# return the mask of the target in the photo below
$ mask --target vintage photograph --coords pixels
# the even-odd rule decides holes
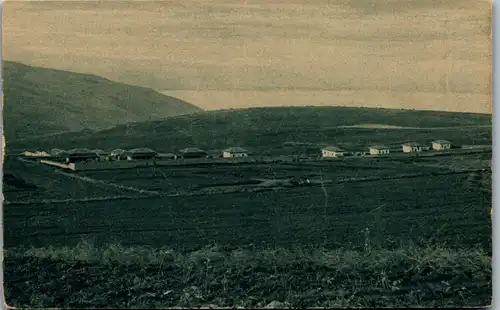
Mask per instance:
[[[485,307],[492,304],[492,84],[491,4],[489,0],[114,0],[27,1],[7,0],[2,5],[3,172],[4,292],[9,307],[114,308],[219,307],[243,308],[366,307]]]

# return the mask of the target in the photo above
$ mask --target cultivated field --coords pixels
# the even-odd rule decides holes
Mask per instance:
[[[482,244],[488,249],[491,235],[489,212],[491,198],[470,185],[468,169],[489,168],[488,153],[466,155],[408,159],[374,159],[370,158],[289,164],[247,165],[215,165],[175,167],[162,167],[71,173],[76,177],[71,178],[52,168],[20,162],[11,163],[11,168],[17,167],[16,176],[38,187],[21,196],[15,191],[5,190],[7,205],[5,209],[6,245],[27,244],[42,246],[75,244],[82,239],[94,238],[100,242],[119,242],[130,244],[196,248],[209,243],[237,246],[252,243],[256,245],[286,245],[325,244],[335,247],[348,245],[360,246],[365,237],[361,231],[367,227],[374,242],[382,243],[393,242],[444,242],[455,245]],[[310,179],[311,185],[294,185],[286,181],[291,178]],[[111,197],[100,201],[91,201],[97,197]],[[23,201],[39,201],[32,204],[19,204]],[[41,202],[52,199],[54,203]]]
[[[175,305],[262,306],[268,305],[401,306],[484,305],[490,303],[491,291],[491,193],[482,191],[466,171],[484,169],[482,180],[492,179],[489,171],[491,152],[486,153],[414,158],[332,160],[292,164],[185,166],[70,173],[41,165],[9,160],[6,166],[13,176],[6,178],[4,218],[5,227],[7,299],[11,305],[149,307]],[[286,178],[294,178],[311,180],[308,186],[292,185]],[[29,268],[51,267],[33,278]],[[143,194],[129,188],[155,191],[161,194]],[[396,179],[364,181],[383,177]],[[23,187],[24,196],[14,189]]]
[[[201,165],[79,172],[69,172],[38,164],[8,159],[6,165],[4,222],[5,228],[7,299],[14,305],[65,306],[154,306],[177,305],[262,306],[273,301],[280,301],[295,305],[329,305],[345,306],[402,305],[483,305],[489,303],[491,287],[491,220],[489,214],[492,194],[481,190],[468,171],[477,170],[483,180],[491,180],[490,166],[491,152],[423,157],[364,158],[282,164]],[[29,278],[26,270],[48,264],[54,267],[35,278]],[[293,184],[289,179],[310,180],[310,185]],[[299,287],[295,277],[309,279]],[[228,293],[229,287],[239,287],[240,293]],[[357,283],[372,282],[373,290]],[[315,278],[307,278],[306,271],[315,272]],[[26,298],[19,292],[31,292],[31,298]],[[124,289],[110,289],[120,282]],[[463,296],[457,303],[456,295]]]

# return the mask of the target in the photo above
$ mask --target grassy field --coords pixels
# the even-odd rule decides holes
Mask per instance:
[[[72,180],[64,176],[54,172],[53,168],[41,164],[21,162],[15,159],[7,158],[4,164],[4,171],[9,177],[4,179],[4,186],[3,193],[7,201],[21,201],[28,200],[39,201],[51,199],[84,199],[90,197],[109,196],[117,194],[123,194],[123,191],[112,191],[111,193],[109,188],[103,188],[97,184],[93,184],[76,180]]]
[[[457,169],[488,168],[488,154],[479,154],[441,157],[441,167],[436,167],[437,159],[394,160],[370,159],[322,162],[315,164],[281,164],[224,166],[160,167],[114,171],[81,172],[76,175],[114,184],[181,195],[145,197],[132,193],[137,199],[97,201],[75,201],[79,199],[128,194],[126,189],[112,191],[103,185],[70,178],[44,166],[26,166],[21,162],[10,163],[7,167],[16,170],[17,177],[35,184],[38,189],[32,189],[32,200],[73,198],[74,202],[12,206],[5,209],[5,245],[30,244],[42,246],[53,244],[75,244],[82,238],[95,238],[100,242],[121,242],[132,245],[140,244],[179,246],[192,249],[207,243],[242,245],[250,243],[263,246],[278,245],[328,244],[335,247],[351,244],[355,247],[361,246],[364,237],[361,231],[367,228],[371,231],[373,241],[387,246],[386,237],[399,238],[401,243],[416,242],[445,242],[451,245],[481,244],[486,248],[490,248],[491,228],[489,213],[491,197],[469,185],[469,174],[435,175]],[[324,186],[286,187],[276,185],[261,191],[250,193],[244,191],[244,187],[259,188],[258,180],[278,180],[292,177],[309,178],[313,180],[324,179]],[[417,172],[427,174],[419,177],[366,182],[336,183],[339,179],[368,177],[403,176]],[[196,195],[188,194],[204,188],[217,188],[232,184],[235,190],[219,194],[210,191]],[[23,199],[14,192],[5,191],[6,200],[11,203]]]
[[[491,302],[491,195],[470,184],[468,174],[435,175],[431,172],[451,171],[459,161],[461,168],[479,168],[478,161],[487,168],[487,154],[456,158],[444,157],[441,168],[395,161],[372,166],[362,163],[331,162],[313,165],[288,165],[209,167],[139,169],[78,173],[84,176],[130,186],[154,187],[168,192],[180,188],[195,190],[199,187],[219,185],[223,182],[244,182],[254,178],[317,177],[320,173],[326,180],[351,176],[382,175],[425,171],[430,176],[408,179],[332,184],[308,187],[284,188],[252,193],[239,192],[193,196],[135,198],[131,199],[6,205],[4,209],[6,302],[11,306],[110,307],[199,306],[264,306],[268,305],[317,306],[484,306]],[[17,181],[8,180],[11,185],[26,186],[21,177],[28,178],[42,188],[31,192],[34,200],[68,197],[83,198],[113,194],[101,186],[68,178],[43,167],[19,167],[22,163],[15,163]],[[6,200],[25,199],[5,190]],[[58,184],[47,188],[47,181],[52,178]],[[164,173],[168,178],[153,178]]]
[[[192,249],[207,243],[242,245],[251,243],[262,246],[320,244],[327,244],[333,247],[351,245],[355,247],[362,247],[364,237],[362,231],[368,228],[373,236],[373,242],[388,246],[386,237],[399,238],[401,243],[414,242],[445,242],[451,245],[480,244],[488,248],[491,242],[491,226],[489,214],[492,198],[466,188],[466,176],[459,175],[405,180],[378,181],[375,186],[370,182],[331,186],[327,187],[328,199],[321,187],[278,191],[258,192],[249,197],[248,193],[235,193],[223,195],[153,198],[134,200],[53,204],[13,206],[5,210],[5,244],[10,247],[17,244],[50,245],[74,245],[82,238],[94,238],[101,243],[120,242],[133,245],[144,244],[159,246],[164,245]]]
[[[74,247],[62,247],[52,246],[40,248],[24,247],[5,251],[5,289],[7,301],[10,305],[20,307],[133,307],[146,308],[174,306],[195,307],[199,306],[240,307],[288,306],[303,307],[438,307],[483,306],[491,304],[491,256],[480,249],[451,249],[433,246],[421,247],[411,246],[390,250],[368,246],[360,252],[342,248],[333,250],[312,246],[308,247],[255,249],[251,247],[229,249],[218,246],[208,246],[189,253],[180,252],[167,247],[155,248],[114,245],[98,246],[90,242],[83,242]]]

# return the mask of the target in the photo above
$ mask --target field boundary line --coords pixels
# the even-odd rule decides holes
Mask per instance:
[[[52,199],[34,200],[12,201],[3,201],[3,205],[24,205],[47,204],[67,203],[88,202],[102,201],[117,200],[123,200],[140,199],[149,198],[152,196],[132,196],[121,195],[117,196],[113,196],[95,197],[76,199],[71,198],[67,199]]]
[[[161,195],[161,193],[157,191],[151,191],[133,187],[121,185],[105,181],[99,180],[84,176],[77,175],[72,173],[63,172],[63,171],[56,170],[55,173],[61,174],[71,178],[78,179],[82,181],[87,182],[93,184],[97,184],[115,188],[124,190],[131,191],[143,194],[157,195]]]
[[[475,172],[481,172],[487,169],[464,169],[462,170],[457,170],[441,172],[438,171],[429,173],[417,173],[397,175],[392,176],[374,177],[369,177],[355,178],[357,177],[349,178],[345,178],[337,179],[337,183],[361,182],[366,182],[384,180],[402,179],[409,178],[414,178],[430,176],[444,175],[448,175],[465,174]]]

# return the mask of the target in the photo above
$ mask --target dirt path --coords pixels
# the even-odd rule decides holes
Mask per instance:
[[[161,193],[157,191],[151,191],[133,187],[125,186],[105,181],[95,179],[88,177],[78,175],[61,171],[57,170],[54,172],[68,177],[76,179],[93,184],[97,184],[106,186],[107,187],[129,191],[136,192],[141,194],[160,195]]]
[[[33,200],[11,201],[3,201],[3,205],[23,205],[44,204],[57,204],[64,203],[87,202],[105,201],[116,200],[122,200],[139,199],[148,198],[151,196],[131,196],[121,195],[119,196],[93,197],[88,198],[76,199],[53,199]]]
[[[384,124],[358,124],[356,125],[351,125],[335,126],[335,128],[348,128],[371,129],[388,129],[411,130],[445,130],[454,129],[475,128],[491,128],[493,125],[469,125],[459,126],[437,127],[416,127],[396,126]]]

